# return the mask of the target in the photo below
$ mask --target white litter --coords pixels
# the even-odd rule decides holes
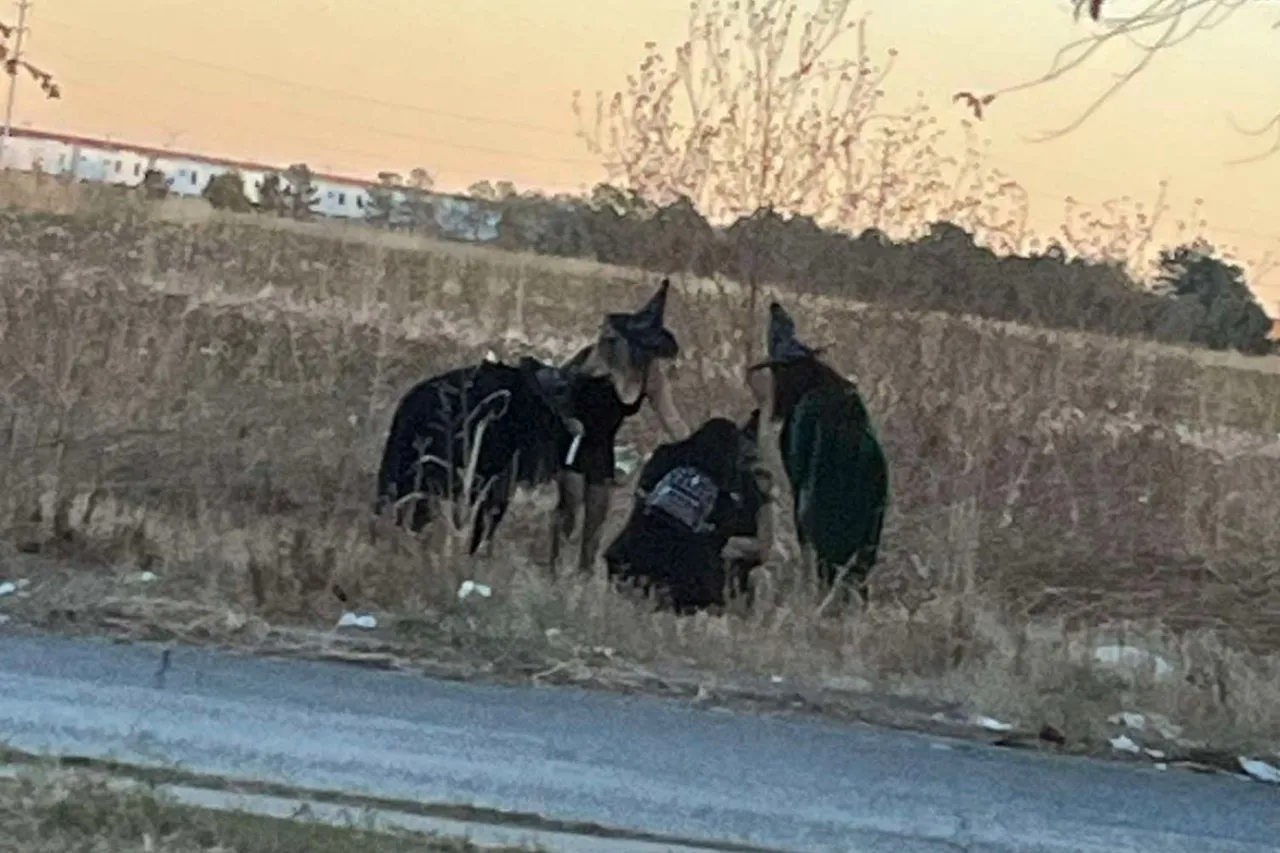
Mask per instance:
[[[0,614],[0,625],[6,624],[10,621],[11,617],[6,614]]]
[[[642,460],[641,456],[637,450],[629,445],[615,445],[615,470],[623,477],[629,477],[639,466]]]
[[[1147,748],[1143,750],[1150,758],[1158,760],[1165,758],[1166,754],[1163,750]]]
[[[784,679],[779,675],[772,675],[770,678],[771,682],[775,684],[782,683]]]
[[[1170,740],[1176,740],[1182,735],[1183,728],[1173,723],[1166,717],[1162,715],[1154,713],[1150,713],[1146,715],[1152,727],[1162,736]]]
[[[377,627],[377,621],[375,617],[367,614],[359,615],[352,612],[344,612],[338,622],[338,627],[356,627],[364,629],[372,629]]]
[[[16,584],[12,582],[0,583],[0,597],[11,595],[16,592],[18,588]]]
[[[145,571],[129,576],[129,581],[144,583],[150,583],[157,580],[157,576],[153,573],[149,571]]]
[[[1003,722],[990,717],[982,716],[974,717],[972,722],[988,731],[997,732],[1006,732],[1013,729],[1012,724]]]
[[[1141,714],[1130,712],[1121,712],[1111,716],[1107,721],[1114,725],[1120,725],[1136,731],[1143,731],[1146,726],[1146,718]]]
[[[1131,646],[1108,645],[1095,648],[1092,660],[1101,665],[1132,670],[1144,669],[1149,670],[1153,665],[1156,678],[1164,678],[1173,675],[1173,667],[1168,661],[1143,649]]]
[[[487,585],[477,583],[472,580],[466,580],[461,584],[457,593],[459,600],[464,600],[474,594],[486,598],[491,597],[492,592],[491,588]]]
[[[1121,735],[1108,740],[1113,749],[1133,754],[1139,754],[1142,748],[1126,735]]]
[[[1239,757],[1240,766],[1249,777],[1257,781],[1273,784],[1280,784],[1280,770],[1264,761],[1249,759]]]

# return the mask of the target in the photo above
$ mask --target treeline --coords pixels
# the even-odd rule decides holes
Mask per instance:
[[[801,290],[914,309],[973,315],[1055,329],[1084,331],[1262,355],[1280,352],[1269,338],[1272,324],[1247,285],[1242,268],[1224,261],[1212,245],[1200,241],[1162,251],[1157,278],[1151,286],[1134,280],[1121,265],[1070,257],[1058,243],[1030,256],[999,256],[975,243],[973,235],[949,222],[937,222],[919,239],[896,242],[874,228],[855,235],[825,229],[806,216],[785,216],[765,208],[724,228],[713,228],[686,199],[664,207],[650,207],[624,192],[602,185],[589,198],[545,197],[530,193],[494,200],[502,209],[499,243],[508,248],[589,259],[664,273],[687,272],[706,277],[721,275],[740,282],[774,283]]]
[[[590,260],[665,273],[688,272],[702,277],[723,276],[743,283],[762,282],[909,309],[973,315],[1053,329],[1076,330],[1261,355],[1280,352],[1269,336],[1273,325],[1247,285],[1242,268],[1223,260],[1213,246],[1200,241],[1162,251],[1157,278],[1151,287],[1133,279],[1121,264],[1070,257],[1058,243],[1026,256],[999,256],[975,242],[972,234],[949,222],[936,222],[918,239],[898,242],[873,228],[856,235],[822,228],[809,217],[782,215],[765,208],[724,228],[713,227],[687,199],[658,208],[621,189],[601,184],[587,197],[519,192],[510,184],[481,182],[469,190],[477,215],[487,209],[500,214],[498,246]],[[430,177],[417,169],[409,181],[387,172],[370,192],[364,216],[371,225],[450,238],[437,226]],[[217,207],[307,218],[315,196],[310,169],[300,164],[262,182],[259,204],[248,203],[239,174],[217,176],[204,194]]]

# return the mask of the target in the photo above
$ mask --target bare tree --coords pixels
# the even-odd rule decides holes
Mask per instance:
[[[434,222],[434,207],[431,197],[431,192],[434,187],[434,178],[424,167],[415,167],[410,171],[407,183],[402,189],[403,200],[401,207],[404,219],[412,230],[417,231],[430,228]]]
[[[432,190],[434,186],[434,179],[430,173],[425,168],[419,167],[414,167],[409,174],[408,184],[411,188],[426,192]]]
[[[1262,0],[1149,0],[1129,13],[1108,14],[1116,6],[1112,0],[1072,0],[1076,21],[1084,14],[1097,26],[1095,30],[1068,43],[1056,53],[1047,71],[1033,78],[982,96],[967,92],[956,93],[955,100],[966,102],[979,119],[983,109],[999,96],[1033,88],[1064,77],[1080,68],[1104,48],[1116,43],[1127,43],[1139,49],[1137,58],[1073,120],[1064,126],[1033,137],[1033,141],[1045,141],[1060,137],[1080,127],[1101,109],[1110,99],[1151,66],[1159,55],[1185,42],[1198,34],[1216,28],[1243,10],[1262,11]],[[1242,127],[1233,121],[1239,131],[1252,136],[1273,136],[1273,143],[1262,153],[1228,162],[1235,164],[1257,161],[1280,151],[1280,109],[1267,120],[1253,129]],[[1272,28],[1280,31],[1280,20],[1272,21]]]
[[[866,42],[866,18],[850,20],[851,0],[822,0],[796,31],[797,4],[789,0],[693,0],[687,40],[675,48],[670,61],[653,42],[646,43],[646,55],[625,89],[608,99],[598,92],[592,126],[587,128],[580,93],[575,92],[573,106],[580,123],[579,134],[593,154],[602,157],[611,183],[633,190],[658,207],[687,196],[712,221],[734,219],[768,206],[834,216],[873,203],[877,193],[875,176],[868,173],[866,151],[871,134],[905,129],[908,117],[879,111],[883,83],[891,68],[894,50],[882,68],[873,64]],[[852,57],[837,56],[836,43],[851,30],[857,39]]]
[[[651,42],[625,89],[607,97],[597,92],[593,115],[576,91],[572,101],[583,142],[604,164],[611,184],[634,193],[657,208],[688,198],[710,222],[721,225],[764,209],[811,217],[815,222],[857,233],[868,227],[907,236],[922,232],[929,222],[947,218],[998,244],[1022,240],[1026,198],[1012,182],[981,168],[979,148],[971,144],[962,159],[946,157],[937,148],[944,134],[922,97],[912,106],[892,112],[882,106],[896,51],[888,49],[882,62],[874,62],[867,41],[867,19],[851,15],[852,0],[819,0],[812,11],[800,12],[796,0],[692,0],[687,38],[668,55]],[[991,202],[993,189],[1003,202]]]
[[[8,43],[17,33],[18,27],[0,23],[0,62],[4,63],[5,73],[12,77],[17,75],[19,68],[25,69],[30,76],[34,79],[48,99],[59,99],[61,95],[61,86],[54,81],[50,73],[39,68],[30,62],[22,58],[18,51],[18,45]]]
[[[495,201],[498,197],[497,191],[491,182],[487,180],[482,180],[472,184],[468,187],[467,194],[471,197],[485,201]]]

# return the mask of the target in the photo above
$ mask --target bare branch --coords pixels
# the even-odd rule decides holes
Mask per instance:
[[[1028,138],[1029,142],[1042,142],[1061,137],[1080,127],[1135,78],[1150,67],[1158,55],[1179,46],[1196,35],[1217,28],[1246,6],[1257,5],[1256,0],[1152,0],[1130,14],[1112,15],[1103,14],[1110,7],[1105,0],[1073,0],[1074,16],[1077,21],[1087,8],[1089,18],[1101,26],[1102,30],[1073,40],[1056,52],[1047,71],[1029,80],[1000,89],[981,97],[967,93],[957,93],[956,99],[965,101],[980,119],[982,107],[998,97],[1043,85],[1062,78],[1078,70],[1108,45],[1119,41],[1138,48],[1141,55],[1128,69],[1116,75],[1116,79],[1072,121],[1062,127]],[[1257,161],[1280,151],[1280,112],[1253,136],[1276,131],[1277,141],[1263,154],[1229,162],[1235,164]],[[1276,21],[1272,29],[1280,29],[1280,21]]]
[[[1262,136],[1270,133],[1274,135],[1272,143],[1267,149],[1256,155],[1226,161],[1228,165],[1239,165],[1261,161],[1280,151],[1280,113],[1278,113],[1259,128],[1252,130],[1242,127],[1228,114],[1228,120],[1238,132],[1252,136]]]
[[[1022,239],[1025,199],[1006,178],[978,167],[984,153],[973,143],[959,160],[940,151],[944,133],[924,99],[900,112],[883,109],[884,87],[894,68],[896,51],[890,49],[877,61],[868,43],[867,18],[853,16],[852,0],[821,0],[802,13],[796,0],[698,0],[692,4],[686,40],[666,54],[650,42],[638,69],[621,92],[597,95],[592,115],[575,92],[580,138],[604,163],[609,179],[659,207],[687,197],[711,222],[726,222],[765,208],[813,218],[816,223],[857,233],[870,226],[906,237],[921,233],[928,223],[947,219],[997,244],[1012,246]],[[998,202],[975,205],[963,200],[987,194],[997,190]]]
[[[4,72],[11,77],[15,77],[20,69],[24,69],[37,84],[48,99],[59,99],[61,95],[61,88],[53,79],[52,75],[26,60],[14,55],[14,48],[7,43],[10,38],[16,35],[17,31],[16,27],[0,23],[0,61],[3,65]]]

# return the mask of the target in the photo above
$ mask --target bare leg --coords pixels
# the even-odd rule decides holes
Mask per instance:
[[[575,472],[567,471],[561,473],[557,479],[558,501],[553,512],[550,555],[550,571],[556,575],[559,566],[562,541],[571,538],[577,523],[578,507],[583,503],[584,487],[583,475]]]
[[[495,537],[491,528],[488,532],[488,536],[484,541],[481,547],[483,555],[486,559],[492,559],[494,555],[494,545]]]
[[[608,483],[586,485],[584,496],[583,526],[579,564],[579,570],[588,574],[592,572],[609,507],[611,487]]]

